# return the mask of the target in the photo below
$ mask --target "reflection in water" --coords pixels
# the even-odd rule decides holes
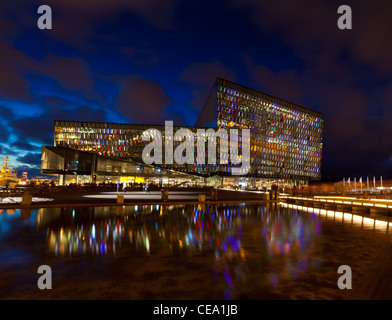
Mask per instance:
[[[300,275],[306,271],[309,265],[317,265],[318,261],[313,257],[312,252],[314,249],[314,238],[318,236],[321,230],[321,222],[314,216],[310,216],[299,214],[294,210],[288,214],[283,209],[274,214],[265,214],[263,218],[262,233],[263,237],[266,241],[267,253],[267,258],[271,261],[279,260],[282,265],[282,271],[278,268],[271,272],[270,277],[270,281],[272,285],[276,286],[280,278],[290,278],[297,279]]]
[[[0,211],[0,235],[1,239],[23,227],[32,227],[37,232],[46,232],[45,252],[48,257],[60,257],[64,260],[75,259],[90,261],[99,261],[104,257],[120,256],[129,260],[120,260],[125,263],[137,257],[148,263],[153,261],[165,269],[164,264],[174,260],[181,271],[182,265],[188,274],[199,275],[202,270],[197,268],[205,269],[214,289],[222,293],[222,297],[228,299],[240,297],[244,287],[249,292],[262,292],[267,291],[289,281],[296,280],[302,275],[313,271],[322,272],[324,259],[320,243],[324,218],[361,226],[389,227],[385,224],[350,214],[321,210],[312,208],[298,212],[296,206],[269,204],[247,204],[223,205],[156,205],[99,207],[22,209]],[[198,262],[187,265],[187,261]],[[168,256],[170,260],[161,260]],[[155,261],[150,258],[157,257]]]
[[[38,228],[48,228],[47,253],[71,258],[77,256],[93,255],[102,256],[116,255],[119,250],[131,249],[134,254],[150,254],[163,249],[172,254],[179,252],[207,252],[213,250],[215,259],[213,276],[216,283],[222,283],[226,287],[225,298],[232,298],[231,293],[240,282],[248,281],[247,255],[257,250],[265,262],[263,268],[270,269],[268,282],[275,287],[280,279],[296,278],[307,269],[309,264],[317,265],[317,261],[312,261],[311,254],[314,239],[320,233],[320,222],[316,216],[302,215],[295,210],[282,210],[264,205],[200,205],[189,206],[147,205],[143,206],[39,209],[37,217]],[[246,236],[242,236],[245,230]]]

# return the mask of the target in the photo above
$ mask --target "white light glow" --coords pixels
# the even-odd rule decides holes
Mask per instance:
[[[354,215],[353,214],[352,221],[356,223],[360,223],[361,225],[363,218],[362,216]]]
[[[375,221],[374,219],[365,218],[364,216],[363,221],[364,225],[371,226],[373,226]]]
[[[343,213],[341,212],[335,212],[335,219],[342,219],[343,217]]]

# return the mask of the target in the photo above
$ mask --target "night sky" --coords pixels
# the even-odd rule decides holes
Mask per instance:
[[[322,172],[323,181],[374,175],[392,179],[392,1],[347,1],[321,0],[303,1],[281,0],[270,1],[256,0],[202,1],[196,0],[0,0],[0,155],[10,157],[10,165],[20,173],[27,169],[31,177],[39,174],[42,145],[53,145],[53,120],[102,121],[125,123],[164,124],[164,120],[173,120],[175,124],[192,126],[217,76],[323,113],[325,118]],[[53,30],[41,30],[37,27],[38,7],[44,4],[51,6],[53,15]],[[351,5],[353,26],[352,30],[340,30],[337,25],[338,16],[337,9],[342,4]]]

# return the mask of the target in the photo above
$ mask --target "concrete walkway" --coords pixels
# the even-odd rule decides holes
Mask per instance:
[[[49,207],[72,206],[101,206],[118,205],[117,200],[118,194],[123,195],[124,201],[123,205],[137,205],[158,203],[175,204],[182,204],[199,203],[198,195],[205,195],[205,203],[228,203],[251,202],[276,202],[263,200],[262,194],[258,192],[253,192],[230,190],[226,190],[218,189],[218,200],[212,201],[210,191],[201,190],[199,191],[187,191],[184,188],[184,191],[177,190],[169,191],[168,200],[163,202],[161,196],[161,191],[152,191],[148,193],[141,191],[137,191],[119,192],[111,191],[88,193],[74,192],[60,193],[55,193],[52,197],[53,201],[47,201],[47,196],[40,201],[36,198],[30,207]],[[21,207],[21,203],[0,203],[0,208],[16,208]]]

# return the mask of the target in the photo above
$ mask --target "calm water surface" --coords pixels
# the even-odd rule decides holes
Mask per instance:
[[[165,206],[157,205],[139,206],[80,208],[46,208],[30,210],[0,210],[0,299],[338,299],[351,298],[358,284],[374,266],[377,260],[391,245],[391,229],[343,216],[339,213],[330,212],[322,214],[316,209],[299,210],[272,204],[240,204],[236,205],[187,205]],[[337,270],[340,265],[350,265],[353,273],[353,290],[338,290],[337,283],[339,276]],[[52,290],[38,290],[37,283],[39,276],[37,270],[40,265],[49,265],[52,270]]]

